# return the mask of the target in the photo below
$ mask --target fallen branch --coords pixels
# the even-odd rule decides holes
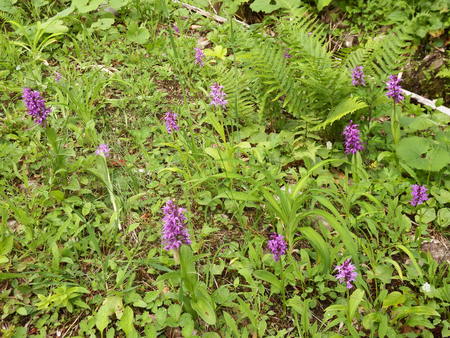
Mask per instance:
[[[197,7],[182,2],[178,0],[172,0],[172,2],[181,4],[182,6],[183,7],[189,10],[210,18],[211,18],[220,23],[224,23],[228,21],[229,20],[225,18],[209,12]],[[249,24],[246,23],[236,19],[233,19],[237,22],[245,26],[245,27],[249,27]]]
[[[435,102],[437,100],[430,100],[426,98],[414,93],[404,89],[402,89],[402,92],[406,95],[410,96],[416,100],[420,103],[427,106],[439,111],[449,116],[450,116],[450,109],[444,106],[442,106],[436,107]]]

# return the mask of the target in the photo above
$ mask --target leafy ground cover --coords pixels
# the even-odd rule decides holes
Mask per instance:
[[[445,337],[450,336],[449,226],[450,222],[450,116],[413,103],[401,91],[401,74],[408,60],[416,22],[398,12],[390,31],[366,37],[357,45],[346,49],[316,14],[331,5],[329,0],[311,4],[292,1],[232,1],[221,4],[227,20],[223,24],[184,9],[179,3],[160,0],[99,1],[91,0],[19,2],[1,0],[0,119],[0,329],[3,337],[89,336],[124,337]],[[360,15],[362,4],[337,0],[335,9],[347,11],[355,28],[370,20]],[[266,15],[248,27],[232,20],[230,16],[250,9]],[[429,9],[442,23],[443,7]],[[364,15],[384,16],[374,10]]]

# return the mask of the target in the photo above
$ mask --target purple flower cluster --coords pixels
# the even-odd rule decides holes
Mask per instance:
[[[363,70],[363,66],[356,66],[352,71],[352,85],[357,86],[365,86],[366,83],[364,78],[365,76]]]
[[[177,114],[172,112],[168,112],[164,115],[164,119],[166,124],[166,129],[169,134],[170,134],[174,131],[176,131],[180,129],[177,123]]]
[[[401,80],[395,75],[389,75],[389,81],[385,84],[387,84],[387,91],[386,96],[387,96],[393,99],[395,103],[397,103],[401,102],[404,98],[404,97],[401,93],[401,88],[400,84]]]
[[[427,188],[424,186],[422,186],[415,184],[411,186],[411,191],[412,199],[410,202],[411,205],[414,206],[420,205],[429,199],[427,192]]]
[[[174,31],[178,34],[180,33],[180,31],[177,25],[175,24],[174,23],[172,27]]]
[[[33,118],[35,123],[39,124],[43,124],[51,111],[51,109],[46,107],[45,102],[41,95],[39,91],[34,91],[29,88],[24,88],[22,97],[23,101],[27,108],[28,112]]]
[[[110,149],[107,144],[100,144],[95,152],[98,155],[105,155],[103,156],[108,157],[110,152]]]
[[[289,59],[287,58],[292,58],[292,55],[290,54],[289,53],[290,48],[286,48],[286,49],[283,55],[285,57],[283,58]]]
[[[354,154],[364,149],[360,137],[360,132],[357,124],[353,124],[351,120],[350,122],[344,129],[343,133],[345,140],[345,153],[348,154]]]
[[[210,87],[211,89],[210,95],[211,99],[211,105],[220,106],[225,106],[228,102],[225,98],[227,94],[222,91],[224,87],[218,84],[219,83],[215,83]]]
[[[268,248],[271,252],[273,254],[273,258],[275,261],[279,261],[281,256],[285,254],[287,249],[287,245],[285,241],[283,236],[275,233],[270,234],[270,239],[268,242]]]
[[[204,65],[203,59],[205,56],[204,52],[199,48],[194,48],[195,52],[195,63],[201,67],[205,66]]]
[[[61,73],[57,72],[54,73],[55,77],[54,75],[55,82],[59,82],[62,78],[62,77]]]
[[[337,280],[338,278],[341,283],[346,283],[347,290],[348,289],[350,289],[354,286],[350,283],[356,280],[357,274],[355,266],[351,263],[351,259],[346,259],[342,265],[337,265],[335,268],[338,272],[336,276]]]
[[[164,214],[163,221],[164,223],[162,232],[162,236],[163,244],[165,245],[164,249],[168,251],[172,249],[177,249],[183,244],[191,244],[190,237],[187,231],[186,226],[186,218],[184,214],[185,209],[177,206],[172,200],[169,200],[162,209]]]

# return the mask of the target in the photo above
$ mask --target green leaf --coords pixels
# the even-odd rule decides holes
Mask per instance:
[[[255,0],[250,6],[251,9],[256,12],[263,12],[267,14],[274,12],[274,11],[279,9],[281,6],[277,4],[275,5],[271,4],[271,0]]]
[[[115,20],[112,18],[102,18],[100,19],[99,19],[90,26],[91,29],[107,30],[108,29],[112,26]]]
[[[308,240],[318,254],[319,262],[322,266],[322,272],[327,274],[331,266],[331,251],[329,246],[324,240],[320,234],[310,227],[301,227],[299,230],[302,235]]]
[[[431,139],[415,136],[404,138],[398,144],[397,151],[399,158],[412,168],[430,171],[439,171],[450,163],[450,152],[448,147]]]
[[[310,215],[317,215],[322,217],[336,230],[345,246],[348,252],[352,257],[353,261],[357,264],[359,263],[358,247],[358,243],[353,233],[349,231],[342,218],[338,219],[332,215],[322,210],[318,209],[314,209],[302,215],[304,217]],[[319,197],[315,197],[322,205],[326,204],[326,199]]]
[[[121,316],[123,308],[122,298],[118,296],[110,296],[104,300],[102,305],[98,311],[95,317],[95,324],[98,329],[102,332],[107,327],[110,322],[109,317],[115,313],[118,318]]]
[[[403,245],[401,244],[397,244],[397,247],[407,254],[416,270],[419,276],[423,278],[423,273],[414,256],[410,250]]]
[[[191,302],[192,309],[194,309],[197,313],[204,321],[210,325],[215,325],[216,321],[216,316],[214,307],[212,299],[209,295],[205,287],[198,285],[195,290],[195,295]]]
[[[283,8],[292,11],[295,9],[299,8],[301,4],[301,1],[295,0],[278,0],[276,1],[277,5],[278,5]]]
[[[4,238],[0,241],[0,256],[5,256],[10,253],[13,247],[14,239],[13,241],[13,236],[9,236]]]
[[[324,128],[329,125],[336,121],[341,119],[347,115],[352,113],[360,109],[367,107],[367,104],[361,101],[360,101],[358,97],[351,96],[351,97],[345,99],[338,104],[329,114],[326,120],[315,127],[311,130],[318,130]]]
[[[273,290],[277,293],[281,291],[282,287],[282,282],[272,273],[268,271],[264,270],[257,270],[253,273],[256,278],[257,278],[265,281],[269,283],[274,286],[275,290]]]
[[[322,10],[322,9],[330,4],[332,0],[317,0],[317,7],[319,11]]]
[[[385,308],[390,307],[388,306],[393,306],[397,305],[402,304],[406,301],[406,296],[401,293],[397,291],[395,291],[391,293],[383,300],[383,304],[382,307]]]
[[[111,7],[117,10],[118,10],[129,3],[130,0],[110,0],[109,3]]]
[[[433,208],[421,208],[417,213],[416,217],[415,215],[415,220],[422,223],[429,223],[433,222],[436,218],[436,210]]]
[[[72,0],[72,5],[74,5],[78,10],[81,14],[88,13],[88,12],[96,10],[104,0]]]
[[[46,33],[54,34],[58,34],[65,33],[70,29],[65,25],[64,25],[62,20],[58,19],[51,18],[42,24],[41,27]]]
[[[26,316],[28,313],[25,307],[19,307],[16,311],[19,315],[24,316]]]
[[[198,280],[197,275],[195,268],[195,263],[191,248],[187,245],[182,245],[180,249],[180,267],[181,277],[185,286],[190,293],[193,293]]]
[[[240,332],[234,319],[230,314],[225,311],[223,311],[223,315],[225,320],[225,322],[228,328],[231,329],[231,330],[236,337],[239,337],[239,332]]]
[[[218,45],[213,48],[215,49],[206,49],[204,50],[204,54],[207,56],[214,57],[223,60],[225,59],[227,53],[227,49],[220,45]]]
[[[147,28],[143,27],[138,27],[137,23],[133,21],[128,27],[127,36],[128,40],[139,44],[143,44],[147,42],[150,36],[150,33]]]
[[[353,321],[356,311],[364,296],[364,291],[359,289],[356,289],[352,294],[349,299],[348,312],[348,317],[351,323]]]
[[[118,324],[121,329],[123,330],[126,335],[127,338],[137,338],[138,334],[133,324],[134,320],[134,315],[132,310],[128,305],[124,310],[123,314]]]
[[[13,279],[18,278],[22,278],[25,276],[21,273],[4,273],[0,272],[0,280]]]
[[[424,306],[403,306],[397,309],[394,313],[395,320],[408,316],[412,314],[426,316],[426,317],[431,316],[439,316],[439,314],[433,307],[426,305],[422,305]]]
[[[450,224],[450,209],[448,208],[442,208],[441,210],[440,208],[437,214],[437,221],[438,225],[444,228],[449,226]]]

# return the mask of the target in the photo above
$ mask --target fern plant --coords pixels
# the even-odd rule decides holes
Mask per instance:
[[[351,69],[362,64],[367,76],[380,86],[384,83],[389,74],[396,73],[404,62],[404,49],[409,39],[406,29],[398,29],[388,34],[382,35],[353,50],[344,50],[334,53],[330,50],[325,26],[303,10],[298,10],[291,17],[281,21],[276,31],[283,41],[283,45],[266,36],[255,36],[251,49],[240,58],[243,63],[242,74],[250,74],[247,78],[255,79],[254,82],[245,82],[246,89],[251,84],[251,91],[260,109],[267,118],[284,111],[296,120],[297,135],[307,135],[307,130],[316,132],[327,127],[351,114],[368,106],[357,96],[351,83]],[[287,47],[292,58],[283,57]],[[251,107],[250,100],[247,100],[247,108]]]

